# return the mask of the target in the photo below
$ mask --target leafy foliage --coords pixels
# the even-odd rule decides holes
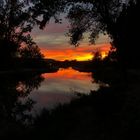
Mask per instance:
[[[30,48],[32,47],[34,48],[34,52],[39,54],[41,59],[41,57],[40,52],[37,46],[37,44],[35,48],[35,43],[32,38],[30,34],[30,33],[32,29],[35,24],[35,22],[33,18],[33,13],[30,6],[28,7],[27,8],[26,2],[18,0],[7,0],[9,1],[2,0],[0,4],[0,45],[1,50],[0,57],[5,58],[5,59],[18,57],[22,54],[19,54],[21,47],[22,44],[24,44],[26,48],[26,49],[31,50]],[[33,55],[33,51],[30,55],[36,56],[36,54]],[[25,54],[23,55],[23,51],[22,52],[23,57]],[[36,48],[36,52],[35,50]],[[24,52],[25,53],[25,50]],[[28,52],[29,54],[29,51]]]

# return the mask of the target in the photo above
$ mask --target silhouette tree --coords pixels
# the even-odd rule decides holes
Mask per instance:
[[[120,52],[122,57],[127,65],[136,66],[140,65],[139,64],[138,62],[139,56],[139,47],[138,49],[139,40],[138,42],[139,38],[138,35],[137,35],[140,29],[140,23],[138,19],[140,17],[136,16],[140,11],[140,3],[138,0],[137,3],[133,3],[131,0],[128,7],[124,7],[123,10],[117,20],[114,28],[116,29],[116,33],[115,31],[113,35],[114,39],[114,43],[116,47],[117,47],[119,52]]]
[[[44,57],[43,54],[41,54],[39,47],[35,44],[37,43],[32,42],[31,46],[29,45],[24,46],[20,48],[19,49],[19,55],[24,59],[40,59]]]
[[[139,12],[139,2],[134,0],[130,0],[126,1],[122,0],[107,0],[109,1],[103,0],[53,0],[55,1],[47,0],[48,1],[42,0],[27,0],[23,1],[17,0],[7,0],[9,1],[2,0],[0,4],[0,26],[1,30],[0,32],[1,52],[8,52],[6,53],[1,53],[0,57],[1,56],[6,58],[15,56],[32,57],[30,56],[37,57],[42,57],[38,48],[33,41],[29,33],[32,29],[35,24],[39,25],[42,30],[52,17],[55,19],[55,22],[61,23],[61,20],[59,16],[60,13],[65,12],[71,24],[71,29],[70,27],[69,34],[71,43],[77,46],[79,42],[83,37],[83,33],[88,32],[90,33],[89,42],[94,43],[99,34],[102,33],[108,34],[113,40],[113,45],[117,48],[119,55],[118,55],[120,60],[125,62],[129,60],[131,55],[130,50],[131,50],[129,46],[134,44],[134,39],[138,36],[132,37],[131,33],[132,34],[136,34],[133,32],[140,26],[135,22],[131,22],[137,20],[134,15]],[[21,44],[26,44],[24,50],[21,46]],[[33,52],[39,54],[37,55],[32,55]],[[134,30],[130,30],[130,27],[134,27]],[[137,55],[133,55],[134,58],[136,58]],[[131,39],[127,42],[127,38]],[[135,54],[136,52],[132,53]],[[28,53],[31,52],[31,54]]]
[[[6,0],[8,1],[2,0],[0,3],[0,50],[1,48],[0,55],[1,59],[5,60],[9,60],[7,62],[12,58],[20,57],[25,56],[26,51],[23,52],[19,54],[19,53],[21,49],[23,50],[23,45],[24,43],[24,47],[29,50],[28,53],[30,52],[32,56],[33,52],[31,51],[32,50],[36,53],[38,53],[38,57],[42,57],[38,48],[34,41],[32,39],[30,33],[35,23],[35,19],[37,15],[34,14],[33,11],[29,5],[27,8],[27,5],[25,1],[15,0]],[[32,57],[36,56],[35,54]],[[31,49],[30,48],[34,47]],[[35,50],[36,48],[36,52]]]
[[[137,58],[138,60],[138,55],[136,51],[135,50],[132,54],[131,51],[131,46],[136,46],[137,43],[135,43],[138,37],[135,32],[139,29],[139,21],[137,21],[138,17],[136,16],[139,11],[139,2],[134,0],[107,0],[109,1],[103,0],[68,0],[64,3],[66,10],[67,8],[67,18],[69,19],[71,27],[68,34],[70,38],[71,44],[78,45],[80,40],[83,39],[83,33],[88,32],[90,33],[89,41],[93,44],[100,33],[108,34],[112,39],[113,40],[112,44],[116,49],[117,47],[118,56],[118,60],[124,64],[128,61],[133,60],[132,58],[134,58],[134,62]],[[58,4],[61,5],[61,2]],[[63,11],[62,9],[59,11]]]
[[[67,6],[67,3],[70,3],[66,0],[52,0],[54,1],[50,0],[27,0],[27,1],[32,3],[35,6],[33,6],[31,11],[34,13],[33,17],[35,22],[36,22],[37,25],[39,25],[40,29],[43,29],[50,20],[52,18],[54,18],[56,24],[57,23],[61,23],[61,19],[59,15],[60,13],[64,12]],[[40,16],[42,17],[39,18],[35,18],[39,16]]]
[[[18,128],[20,133],[21,130],[21,132],[25,130],[24,123],[32,123],[33,119],[32,115],[25,112],[30,112],[32,109],[35,103],[35,101],[34,101],[29,97],[28,96],[33,90],[38,89],[41,83],[44,79],[40,74],[32,73],[25,73],[21,75],[20,76],[19,74],[7,75],[0,74],[1,81],[0,82],[0,87],[1,91],[0,98],[0,130],[1,130],[0,134],[0,138],[3,138],[8,137],[12,134],[15,138],[18,134]]]

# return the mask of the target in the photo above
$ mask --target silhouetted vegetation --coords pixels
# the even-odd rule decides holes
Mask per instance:
[[[79,43],[79,41],[83,39],[83,35],[86,31],[90,33],[89,40],[93,44],[100,33],[108,34],[112,39],[112,44],[117,50],[117,59],[123,67],[130,66],[138,66],[137,60],[139,59],[139,55],[137,49],[138,49],[137,44],[139,44],[138,39],[137,33],[135,32],[139,31],[139,25],[138,16],[136,16],[139,12],[139,2],[137,1],[129,0],[131,1],[113,0],[93,0],[95,1],[87,0],[72,1],[77,4],[72,5],[68,13],[68,19],[70,20],[71,26],[69,33],[71,43],[77,46]],[[131,49],[134,47],[135,45],[135,49]]]
[[[106,2],[105,0],[96,0],[92,1],[88,0],[75,0],[77,1],[69,0],[65,1],[65,0],[46,1],[42,0],[34,1],[35,0],[24,1],[13,0],[15,1],[8,0],[10,1],[1,1],[0,9],[1,11],[1,35],[0,40],[2,48],[2,52],[0,56],[8,60],[8,59],[19,56],[25,58],[43,58],[37,46],[33,41],[29,33],[30,33],[34,25],[38,24],[42,30],[49,21],[53,17],[57,23],[61,23],[61,18],[60,20],[59,13],[66,12],[68,16],[67,17],[71,24],[71,28],[69,32],[70,39],[72,44],[78,45],[80,40],[83,38],[83,32],[90,32],[90,42],[94,43],[99,34],[102,33],[108,34],[113,40],[113,45],[117,48],[118,56],[118,60],[125,65],[129,65],[127,62],[129,61],[131,65],[138,59],[138,55],[137,51],[132,52],[131,46],[137,46],[137,41],[138,39],[135,31],[139,29],[139,24],[135,15],[139,12],[139,2],[131,0],[127,2],[123,2],[122,0],[110,0]],[[29,5],[27,8],[27,3]],[[42,18],[38,17],[42,16]]]
[[[20,0],[0,0],[0,51],[0,80],[0,138],[4,139],[9,137],[17,139],[34,138],[42,139],[45,137],[46,139],[89,140],[102,140],[106,139],[111,140],[122,140],[130,138],[135,139],[134,137],[139,135],[140,123],[140,98],[139,94],[140,72],[133,67],[139,66],[139,56],[138,45],[139,41],[137,33],[139,30],[139,22],[137,14],[139,13],[139,1],[130,0],[126,1],[118,0],[37,0],[28,0],[24,1]],[[32,38],[30,33],[34,26],[34,25],[38,25],[40,29],[44,28],[53,16],[56,23],[61,23],[61,20],[59,16],[60,13],[66,13],[71,26],[68,34],[71,44],[78,46],[80,42],[83,38],[83,34],[87,32],[90,33],[89,42],[94,43],[99,34],[102,33],[109,35],[112,40],[112,44],[116,49],[116,51],[111,50],[106,58],[102,59],[99,52],[95,53],[92,61],[79,62],[75,60],[62,62],[51,60],[44,60],[39,48]],[[48,72],[57,71],[61,67],[66,68],[71,66],[74,69],[83,72],[92,72],[93,81],[108,86],[104,86],[98,91],[93,91],[88,95],[82,95],[77,99],[73,100],[70,104],[61,105],[54,109],[49,111],[44,109],[39,116],[34,117],[30,114],[26,113],[31,111],[35,103],[32,99],[28,98],[25,102],[20,101],[27,97],[34,89],[38,89],[43,79],[40,72]],[[126,68],[128,68],[127,79],[124,78]]]
[[[43,57],[38,47],[30,35],[30,33],[35,23],[33,17],[33,13],[31,9],[27,7],[27,5],[24,1],[14,0],[7,0],[9,1],[2,0],[0,4],[0,26],[1,30],[0,31],[0,59],[1,67],[7,67],[11,68],[13,64],[14,61],[17,61],[18,57],[20,59],[28,58],[29,59],[42,59]]]
[[[6,136],[11,137],[11,136],[15,137],[23,133],[22,131],[25,131],[27,123],[28,124],[32,124],[33,118],[29,113],[26,113],[31,111],[35,103],[32,99],[28,97],[24,102],[22,100],[27,97],[30,93],[30,92],[39,87],[41,82],[43,81],[43,77],[41,77],[39,73],[33,72],[35,73],[25,73],[25,72],[21,74],[20,73],[12,74],[8,73],[3,75],[4,74],[0,74],[0,80],[1,78],[0,87],[1,91],[0,92],[0,139],[4,139]]]

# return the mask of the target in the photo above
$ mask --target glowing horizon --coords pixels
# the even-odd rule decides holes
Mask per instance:
[[[93,52],[99,51],[101,54],[102,58],[106,57],[111,47],[111,44],[107,43],[109,44],[104,44],[96,45],[89,47],[90,46],[78,47],[68,48],[58,49],[60,50],[56,49],[48,49],[48,50],[42,47],[43,48],[39,47],[41,48],[41,52],[47,60],[48,59],[54,59],[60,61],[69,60],[73,60],[82,61],[91,60],[94,56],[93,57]]]

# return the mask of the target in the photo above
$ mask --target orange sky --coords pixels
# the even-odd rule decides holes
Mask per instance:
[[[93,55],[92,56],[92,52],[99,51],[101,52],[102,56],[105,56],[108,51],[110,50],[111,46],[109,43],[107,44],[108,43],[104,44],[93,45],[89,47],[90,46],[76,47],[76,48],[74,47],[59,49],[48,50],[42,47],[41,50],[41,51],[44,55],[46,59],[47,58],[59,60],[61,61],[66,60],[75,60],[75,59],[79,61],[89,60],[92,59]]]

